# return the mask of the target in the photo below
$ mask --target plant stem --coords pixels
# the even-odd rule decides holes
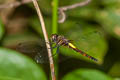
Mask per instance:
[[[51,47],[49,43],[50,43],[48,37],[48,35],[46,31],[44,20],[41,12],[37,2],[36,0],[32,0],[37,12],[37,14],[38,14],[41,25],[43,33],[45,40],[48,53],[49,60],[50,64],[50,68],[51,72],[52,80],[56,80],[56,78],[55,73],[54,64],[51,51]]]
[[[55,33],[59,32],[58,31],[58,26],[57,28],[58,20],[58,0],[53,0],[53,8],[52,12],[53,10],[52,15],[52,34]]]
[[[58,2],[60,1],[56,0],[53,0],[52,4],[53,2],[53,6],[51,7],[53,7],[52,14],[52,34],[58,33]],[[55,68],[56,74],[56,78],[58,78],[58,65],[57,60],[58,62],[58,56],[54,57],[55,61],[54,60],[55,64]],[[53,52],[54,53],[56,54],[56,49],[54,49]]]

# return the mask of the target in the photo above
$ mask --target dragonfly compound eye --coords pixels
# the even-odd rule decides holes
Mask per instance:
[[[51,39],[52,42],[56,42],[58,35],[56,34],[52,34]]]

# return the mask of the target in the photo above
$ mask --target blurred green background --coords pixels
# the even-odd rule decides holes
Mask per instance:
[[[57,77],[57,80],[113,80],[120,80],[120,44],[120,0],[92,0],[88,5],[81,7],[76,8],[65,12],[66,14],[66,19],[64,23],[58,23],[57,21],[58,17],[57,10],[59,4],[59,7],[74,4],[76,3],[86,1],[84,0],[48,0],[38,0],[39,5],[45,21],[45,23],[49,38],[51,34],[56,33],[62,35],[63,35],[67,38],[73,40],[74,45],[83,51],[92,56],[98,59],[98,62],[93,62],[95,61],[90,60],[69,48],[65,47],[60,47],[60,51],[58,52],[61,54],[57,54],[54,59],[56,69],[55,69]],[[45,47],[43,34],[41,28],[40,22],[35,9],[32,2],[30,3],[21,5],[16,7],[10,8],[0,8],[0,80],[50,80],[51,76],[50,74],[49,63],[37,63],[36,60],[37,59],[36,55],[38,55],[45,58],[47,53]],[[23,0],[0,0],[0,6],[6,4],[13,3],[17,1],[19,2]],[[24,43],[22,47],[20,47],[19,43]],[[25,44],[29,44],[27,49]],[[39,51],[39,53],[36,52]],[[20,49],[17,48],[19,47]]]

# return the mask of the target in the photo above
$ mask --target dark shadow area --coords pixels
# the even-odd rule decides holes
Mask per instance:
[[[109,41],[109,49],[107,54],[104,58],[104,64],[103,65],[105,73],[106,72],[108,72],[112,66],[113,66],[115,62],[120,61],[120,40],[113,38],[112,37]]]

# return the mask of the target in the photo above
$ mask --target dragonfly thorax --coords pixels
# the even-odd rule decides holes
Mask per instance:
[[[51,42],[56,43],[58,45],[60,45],[67,46],[69,42],[70,41],[63,36],[55,34],[52,34],[51,38]]]

